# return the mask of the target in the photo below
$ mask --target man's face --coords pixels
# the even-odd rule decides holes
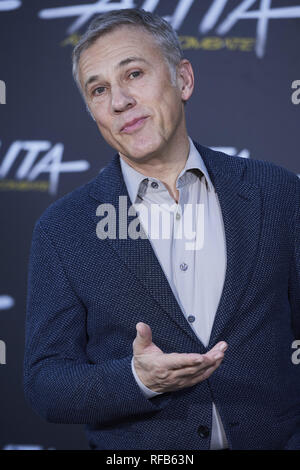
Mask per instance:
[[[171,83],[170,71],[161,51],[150,34],[138,27],[124,25],[119,28],[102,36],[91,46],[81,54],[79,64],[79,77],[88,105],[101,133],[106,141],[122,155],[145,161],[149,158],[167,150],[178,134],[183,133],[185,124],[184,117],[183,94],[179,83],[175,86]]]

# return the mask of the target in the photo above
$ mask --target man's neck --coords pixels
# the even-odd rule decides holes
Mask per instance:
[[[175,201],[178,202],[179,198],[179,193],[176,187],[176,183],[178,176],[184,167],[188,158],[190,145],[187,134],[184,139],[182,139],[174,146],[173,150],[171,149],[167,152],[162,152],[160,156],[155,156],[146,162],[137,162],[120,154],[120,155],[131,167],[148,177],[156,178],[162,181]]]

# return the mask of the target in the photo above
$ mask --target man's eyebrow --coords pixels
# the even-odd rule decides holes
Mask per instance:
[[[129,57],[125,59],[124,59],[118,63],[117,68],[121,68],[131,63],[132,62],[141,62],[145,63],[149,65],[149,62],[143,58],[141,57],[136,57],[132,56],[134,57]],[[93,75],[89,77],[85,84],[84,88],[87,90],[88,86],[92,83],[98,80],[99,80],[100,76],[98,75]]]
[[[85,89],[86,92],[88,87],[91,83],[92,83],[98,80],[99,79],[99,75],[94,75],[90,76],[86,82],[84,87]]]
[[[129,57],[125,59],[120,62],[119,61],[118,68],[119,68],[129,64],[129,63],[134,62],[143,62],[147,64],[149,64],[144,58],[140,57],[136,57],[132,56],[134,57]]]

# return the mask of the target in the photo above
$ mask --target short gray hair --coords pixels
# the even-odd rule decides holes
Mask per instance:
[[[88,28],[74,48],[72,55],[73,69],[73,76],[80,91],[83,95],[78,74],[78,66],[80,57],[82,52],[87,49],[102,35],[112,31],[121,25],[132,25],[140,27],[152,34],[158,45],[161,49],[163,55],[166,60],[169,67],[172,82],[175,86],[176,80],[176,67],[183,57],[183,54],[177,34],[168,22],[159,16],[141,9],[135,8],[129,9],[113,10],[98,16],[91,22]]]

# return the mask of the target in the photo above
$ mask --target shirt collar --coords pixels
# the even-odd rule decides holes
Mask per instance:
[[[121,170],[132,204],[136,203],[138,196],[142,197],[145,193],[147,189],[148,181],[160,181],[155,178],[146,176],[133,168],[121,157],[120,158]],[[185,166],[178,176],[176,184],[178,189],[195,177],[193,173],[193,178],[189,179],[193,169],[200,170],[201,173],[199,177],[204,176],[208,189],[213,191],[213,186],[207,170],[200,154],[196,148],[191,138],[189,136],[189,143],[190,145],[188,158]]]

